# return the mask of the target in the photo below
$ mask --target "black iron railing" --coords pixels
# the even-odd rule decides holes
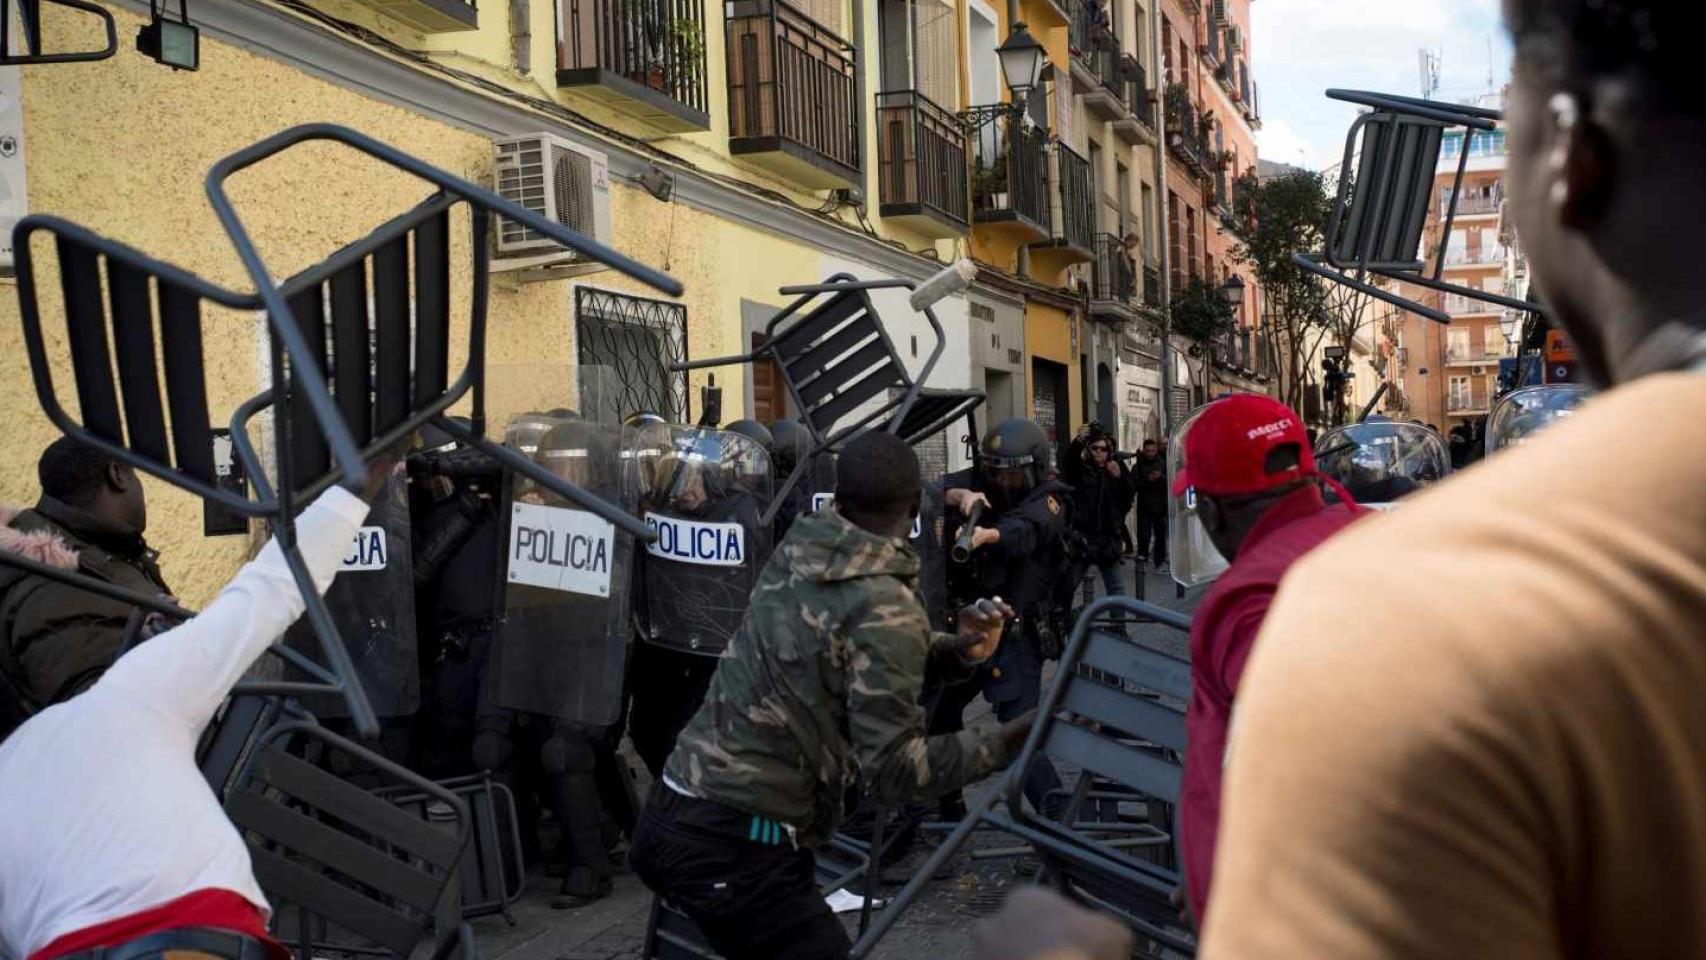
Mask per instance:
[[[790,141],[847,170],[858,171],[860,164],[856,106],[854,101],[857,54],[851,44],[783,0],[736,0],[725,4],[731,140]]]
[[[1161,307],[1161,294],[1160,275],[1156,268],[1145,266],[1143,273],[1143,301],[1146,306],[1157,309]]]
[[[1020,216],[1040,225],[1048,224],[1046,155],[1047,137],[1042,129],[1027,124],[1024,118],[1010,115],[1000,106],[992,108],[1003,112],[979,127],[973,137],[972,188],[972,207],[974,220],[1000,220]]]
[[[1057,183],[1056,198],[1059,214],[1056,238],[1071,246],[1086,250],[1092,250],[1094,231],[1094,201],[1091,195],[1089,162],[1064,143],[1057,143]]]
[[[1128,109],[1139,121],[1152,130],[1156,127],[1154,106],[1149,93],[1149,83],[1146,70],[1137,58],[1127,55],[1122,58],[1121,70],[1124,78],[1124,101]]]
[[[703,4],[692,0],[560,0],[561,35],[558,45],[558,71],[609,71],[703,114],[708,110],[706,80]]]
[[[1113,301],[1128,305],[1136,297],[1137,291],[1136,267],[1132,255],[1121,238],[1110,234],[1099,233],[1094,236],[1094,256],[1092,276],[1092,299],[1098,301]]]
[[[1168,86],[1166,97],[1166,122],[1169,147],[1179,159],[1194,171],[1200,173],[1204,170],[1205,158],[1205,139],[1199,112],[1191,101],[1187,87],[1178,84]]]
[[[884,205],[925,208],[961,225],[969,224],[967,138],[958,118],[915,90],[881,93],[877,94],[877,120],[880,202]]]

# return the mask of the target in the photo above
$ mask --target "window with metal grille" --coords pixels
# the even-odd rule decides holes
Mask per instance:
[[[577,356],[581,368],[605,367],[611,372],[594,396],[582,396],[582,415],[593,422],[617,422],[636,411],[654,412],[673,422],[688,423],[688,387],[685,373],[671,372],[669,366],[683,362],[687,354],[685,304],[626,295],[584,286],[575,288]]]

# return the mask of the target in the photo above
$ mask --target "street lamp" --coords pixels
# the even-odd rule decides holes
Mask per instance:
[[[1219,289],[1219,293],[1224,302],[1235,310],[1241,306],[1244,300],[1246,286],[1245,281],[1239,276],[1233,273]]]
[[[1045,48],[1028,32],[1025,24],[1021,22],[1013,25],[1012,31],[1004,43],[996,50],[1005,83],[1011,92],[1015,109],[1022,111],[1031,92],[1039,85],[1046,56]]]

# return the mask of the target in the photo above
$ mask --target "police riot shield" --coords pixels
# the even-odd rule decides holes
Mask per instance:
[[[608,522],[517,474],[509,477],[505,502],[503,606],[492,649],[492,702],[500,707],[552,716],[592,726],[606,726],[618,720],[626,661],[628,601],[634,541]],[[512,420],[505,439],[520,452],[527,441],[533,441],[532,460],[558,477],[614,503],[621,503],[621,427],[587,423],[574,417],[525,414]]]
[[[1186,465],[1185,444],[1190,430],[1207,406],[1193,410],[1174,432],[1168,450],[1169,525],[1168,530],[1168,551],[1172,578],[1182,586],[1193,587],[1215,579],[1228,568],[1229,564],[1209,538],[1198,514],[1195,490],[1188,487],[1181,491],[1173,490],[1172,478],[1178,477]]]
[[[1338,481],[1358,504],[1383,510],[1399,499],[1444,479],[1450,473],[1450,452],[1440,435],[1424,426],[1383,420],[1353,424],[1328,431],[1319,438],[1315,452],[1318,469],[1326,476]]]
[[[1522,388],[1508,394],[1498,402],[1488,422],[1485,434],[1485,450],[1489,456],[1506,447],[1519,446],[1550,426],[1570,416],[1593,393],[1588,387],[1578,384],[1551,384]]]
[[[641,553],[642,638],[655,645],[712,657],[720,656],[744,618],[751,592],[773,548],[771,527],[761,520],[773,494],[773,476],[768,454],[760,445],[741,435],[711,429],[651,423],[627,432],[629,496],[656,537]]]
[[[325,603],[354,663],[356,672],[379,718],[414,715],[420,703],[420,670],[417,642],[411,523],[406,466],[398,464],[374,501],[340,566],[339,574],[325,594]],[[348,717],[347,705],[341,696],[316,694],[304,697],[304,707],[320,717]],[[306,654],[320,649],[312,628],[304,616],[286,631],[285,644]],[[292,680],[311,679],[289,667],[286,676]]]

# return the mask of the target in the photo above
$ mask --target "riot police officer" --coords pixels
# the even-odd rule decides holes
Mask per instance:
[[[654,448],[660,440],[669,452],[635,462],[641,481],[640,509],[661,535],[641,557],[637,608],[642,627],[631,673],[629,732],[637,753],[655,778],[660,774],[680,732],[699,707],[724,648],[744,616],[751,589],[771,550],[771,529],[760,522],[770,498],[771,474],[768,451],[746,435],[728,431],[659,425],[653,437],[638,441]]]
[[[961,730],[963,710],[979,688],[999,719],[1007,721],[1038,707],[1044,659],[1058,655],[1052,622],[1054,586],[1066,564],[1064,543],[1070,488],[1054,477],[1049,438],[1034,421],[1013,417],[993,427],[982,440],[976,467],[944,477],[944,502],[950,528],[958,529],[955,554],[969,544],[969,556],[948,561],[949,609],[957,609],[970,598],[999,594],[1018,612],[1017,627],[974,682],[945,689],[931,715],[931,733]],[[1060,778],[1047,759],[1040,757],[1025,774],[1024,793],[1038,811],[1050,814],[1059,802],[1049,796],[1061,787]],[[942,814],[948,819],[964,808],[955,797],[944,798]]]

